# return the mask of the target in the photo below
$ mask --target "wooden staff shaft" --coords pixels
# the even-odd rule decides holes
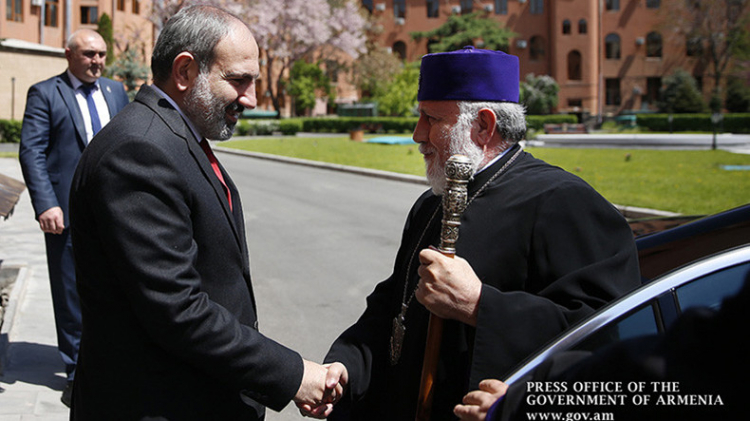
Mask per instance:
[[[455,244],[458,238],[458,231],[461,216],[467,204],[467,188],[468,182],[473,173],[469,159],[461,155],[453,155],[446,164],[446,172],[447,186],[443,198],[443,215],[440,246],[439,251],[444,255],[451,258],[455,257]],[[443,319],[431,313],[429,320],[426,343],[416,417],[415,421],[426,421],[430,420],[434,391],[434,387],[438,364],[443,330]]]

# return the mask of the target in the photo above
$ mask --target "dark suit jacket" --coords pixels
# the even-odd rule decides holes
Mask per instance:
[[[22,128],[19,156],[24,176],[37,217],[46,210],[58,206],[63,209],[65,226],[69,227],[68,206],[69,194],[72,177],[81,154],[87,144],[83,117],[75,97],[75,92],[67,72],[34,85],[29,89]],[[114,117],[130,101],[121,83],[102,77],[99,81],[100,87],[108,106],[110,116]]]
[[[83,317],[83,335],[73,397],[72,420],[128,419],[217,420],[262,419],[265,405],[279,411],[294,397],[303,376],[303,359],[295,352],[263,336],[258,330],[241,205],[238,192],[227,174],[223,175],[232,192],[234,212],[230,211],[226,196],[203,150],[175,109],[148,86],[143,86],[134,101],[106,126],[83,154],[73,182],[71,194],[72,231]]]

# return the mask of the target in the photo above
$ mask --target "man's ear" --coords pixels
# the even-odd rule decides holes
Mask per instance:
[[[491,142],[496,131],[497,118],[494,112],[487,108],[483,108],[478,113],[477,124],[478,122],[478,130],[476,138],[477,144],[480,146],[485,146]]]
[[[181,92],[185,92],[192,84],[192,83],[197,76],[199,72],[198,64],[193,55],[188,52],[182,52],[177,55],[173,62],[172,71],[172,77],[178,90]]]

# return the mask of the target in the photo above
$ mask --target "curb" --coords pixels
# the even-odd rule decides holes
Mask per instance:
[[[15,323],[18,310],[18,304],[23,300],[26,290],[27,281],[31,272],[25,265],[19,264],[4,265],[7,268],[17,268],[19,270],[8,300],[8,304],[3,315],[2,327],[0,330],[0,376],[4,374],[4,369],[7,365],[7,356],[8,346],[10,342],[10,334]]]
[[[377,177],[392,180],[424,185],[427,187],[428,183],[425,177],[379,170],[336,164],[322,162],[262,153],[245,151],[218,146],[212,145],[212,147],[215,151],[273,161],[305,166],[345,172],[367,176]]]
[[[214,143],[212,149],[219,152],[279,162],[345,172],[367,176],[377,177],[397,181],[406,182],[428,186],[427,179],[424,177],[379,170],[335,164],[269,154],[254,152],[244,151],[232,148],[222,147]],[[633,219],[661,217],[671,217],[681,215],[676,213],[637,207],[613,204],[625,218]]]

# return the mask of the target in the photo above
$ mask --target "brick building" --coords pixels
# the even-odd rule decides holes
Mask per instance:
[[[154,37],[154,29],[148,18],[150,1],[146,0],[5,0],[0,2],[0,105],[0,119],[22,119],[28,88],[33,84],[63,72],[68,67],[64,55],[64,49],[67,38],[72,32],[80,28],[97,29],[98,20],[104,12],[112,19],[115,42],[122,49],[127,44],[139,46],[149,61]]]
[[[683,67],[695,76],[705,95],[709,95],[713,82],[685,41],[663,32],[671,32],[660,23],[664,21],[661,1],[657,0],[362,0],[363,5],[382,29],[376,42],[398,54],[407,61],[417,60],[428,51],[428,40],[413,41],[410,32],[432,30],[445,23],[450,15],[482,11],[518,35],[511,43],[507,52],[519,56],[522,81],[528,73],[551,75],[560,85],[558,111],[582,115],[609,116],[627,111],[654,110],[662,78]]]

